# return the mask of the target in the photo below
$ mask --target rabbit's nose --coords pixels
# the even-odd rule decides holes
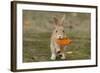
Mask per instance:
[[[63,36],[59,36],[59,39],[63,38],[61,37]]]

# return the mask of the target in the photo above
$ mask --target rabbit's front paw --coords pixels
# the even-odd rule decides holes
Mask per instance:
[[[56,58],[55,54],[54,56],[53,54],[51,57],[51,60],[55,60]]]

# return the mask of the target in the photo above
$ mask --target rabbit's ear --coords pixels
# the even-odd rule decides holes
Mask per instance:
[[[63,25],[64,24],[65,16],[66,18],[65,13],[61,19],[60,24]]]
[[[59,20],[58,19],[57,17],[53,17],[54,21],[54,24],[57,25]]]

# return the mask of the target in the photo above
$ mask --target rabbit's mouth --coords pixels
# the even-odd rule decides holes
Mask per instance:
[[[58,34],[57,39],[61,39],[65,37],[63,35],[59,35]]]
[[[60,36],[59,35],[59,39],[62,39],[64,37]]]

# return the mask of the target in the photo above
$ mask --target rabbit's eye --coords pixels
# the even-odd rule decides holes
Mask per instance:
[[[63,31],[64,33],[64,30]]]
[[[58,32],[56,29],[56,34]]]

